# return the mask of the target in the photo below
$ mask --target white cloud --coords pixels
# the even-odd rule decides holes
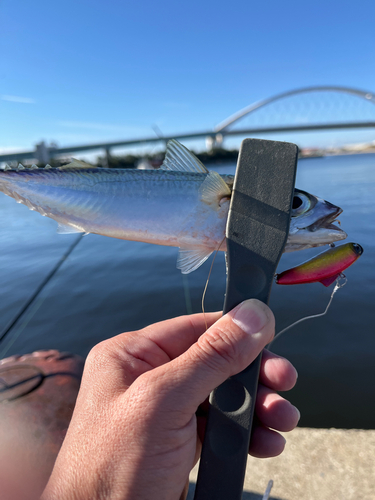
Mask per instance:
[[[6,101],[19,103],[30,104],[34,104],[36,103],[35,99],[30,98],[26,97],[17,96],[9,95],[1,95],[0,98],[1,100]]]

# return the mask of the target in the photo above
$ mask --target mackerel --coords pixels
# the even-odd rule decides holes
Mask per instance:
[[[184,274],[194,271],[216,250],[226,251],[225,231],[234,176],[223,175],[210,171],[187,149],[173,139],[168,144],[165,160],[160,170],[106,169],[100,168],[75,160],[65,167],[39,169],[35,166],[27,169],[21,165],[15,169],[7,167],[0,171],[0,190],[31,209],[58,222],[58,233],[92,233],[127,240],[179,247],[180,251],[177,266]],[[290,231],[285,251],[299,250],[331,243],[346,238],[346,233],[332,223],[343,210],[336,206],[304,191],[295,189]]]

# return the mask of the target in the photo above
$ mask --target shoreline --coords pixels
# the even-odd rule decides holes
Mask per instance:
[[[356,500],[373,500],[375,496],[375,430],[347,429],[318,429],[297,427],[294,431],[287,433],[281,433],[287,440],[284,452],[278,457],[266,459],[257,459],[249,457],[247,465],[244,487],[243,500],[261,500],[270,479],[274,480],[269,500],[331,500],[335,499]],[[195,483],[198,469],[196,465],[190,476],[190,482]],[[192,500],[193,484],[189,491],[188,500]]]

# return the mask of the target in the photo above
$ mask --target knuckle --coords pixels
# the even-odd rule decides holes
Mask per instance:
[[[90,351],[87,357],[85,365],[86,369],[91,371],[95,370],[99,370],[108,364],[109,356],[108,341],[105,340],[95,345]]]
[[[239,358],[240,354],[238,346],[230,332],[223,328],[217,327],[214,329],[207,331],[205,335],[199,339],[198,343],[200,346],[204,354],[204,360],[211,365],[220,366],[224,365],[226,366],[237,362]]]

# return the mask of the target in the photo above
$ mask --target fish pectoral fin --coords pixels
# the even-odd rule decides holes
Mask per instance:
[[[329,286],[339,277],[340,273],[337,274],[328,278],[323,279],[318,282],[322,283],[324,286],[328,287]]]
[[[74,169],[90,169],[95,168],[94,166],[88,163],[76,159],[72,159],[72,162],[63,166],[57,168],[59,169],[57,170]]]
[[[223,179],[218,173],[214,171],[210,171],[206,178],[200,187],[201,198],[203,202],[209,205],[216,204],[219,208],[220,202],[223,198],[230,198],[231,194],[231,190]]]
[[[213,251],[212,249],[198,249],[200,250],[192,249],[186,249],[180,248],[177,263],[177,268],[181,270],[182,274],[187,274],[195,270],[199,267],[206,261]]]
[[[86,232],[83,229],[73,226],[67,224],[59,223],[58,224],[57,233],[60,234],[82,233]]]
[[[208,173],[207,169],[199,159],[178,141],[173,139],[168,142],[167,146],[166,155],[163,163],[160,167],[161,170],[176,171],[190,172],[201,173]]]

